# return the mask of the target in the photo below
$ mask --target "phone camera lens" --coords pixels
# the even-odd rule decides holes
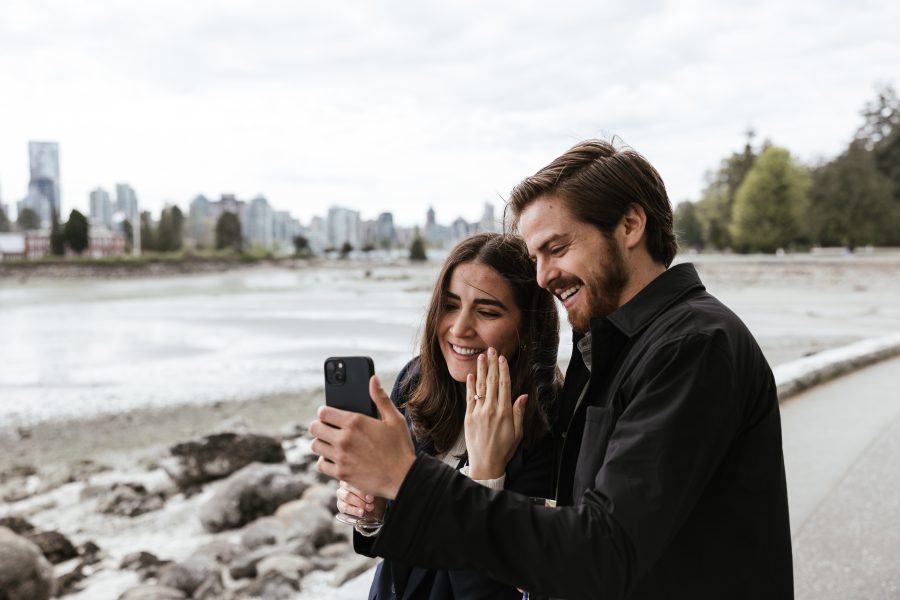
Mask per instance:
[[[345,375],[343,371],[337,371],[335,374],[335,380],[338,382],[343,382],[345,378]]]

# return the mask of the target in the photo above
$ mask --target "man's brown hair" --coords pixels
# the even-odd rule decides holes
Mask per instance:
[[[645,238],[648,251],[654,260],[669,267],[677,251],[677,243],[673,228],[673,213],[662,179],[654,167],[639,153],[628,147],[617,148],[613,143],[602,140],[587,140],[577,144],[534,175],[525,179],[513,189],[507,206],[512,212],[512,224],[515,229],[522,213],[533,201],[543,196],[556,196],[564,202],[575,219],[592,224],[608,237],[633,203],[640,206],[646,214]]]

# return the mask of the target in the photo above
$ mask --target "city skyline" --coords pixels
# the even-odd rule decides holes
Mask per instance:
[[[399,224],[412,224],[428,206],[455,206],[467,219],[475,218],[483,202],[504,199],[513,186],[582,138],[616,135],[647,156],[660,171],[674,203],[699,197],[705,173],[742,145],[748,127],[809,163],[839,154],[862,121],[858,114],[880,83],[897,85],[896,56],[900,55],[900,7],[884,0],[862,4],[766,1],[743,6],[701,1],[600,6],[566,2],[552,11],[537,3],[443,6],[392,5],[390,10],[355,0],[338,8],[272,1],[263,9],[251,2],[178,4],[167,0],[137,8],[102,0],[83,8],[61,2],[29,3],[16,0],[0,5],[0,85],[4,91],[0,123],[0,186],[5,204],[15,205],[28,190],[27,140],[56,140],[61,146],[62,203],[86,213],[90,191],[111,181],[127,181],[140,192],[143,206],[157,211],[167,202],[185,203],[199,193],[228,192],[249,199],[261,194],[307,221],[321,205],[335,203],[367,213],[370,206],[392,211]]]

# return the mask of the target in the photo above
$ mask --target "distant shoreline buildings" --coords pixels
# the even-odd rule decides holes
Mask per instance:
[[[265,196],[259,195],[249,200],[238,199],[234,194],[222,193],[217,201],[198,194],[189,203],[183,223],[179,221],[177,247],[188,249],[212,249],[217,247],[216,227],[224,213],[232,213],[239,219],[242,248],[282,255],[293,254],[302,243],[311,254],[322,255],[408,248],[417,235],[422,237],[427,247],[435,249],[447,248],[475,232],[499,230],[492,204],[486,202],[480,220],[470,223],[460,216],[449,225],[438,224],[433,206],[427,209],[424,228],[396,226],[392,212],[382,212],[374,219],[363,220],[359,211],[335,205],[331,206],[325,215],[312,217],[306,226],[287,211],[274,208]],[[17,215],[28,209],[38,216],[24,231],[5,235],[0,256],[38,258],[50,254],[50,239],[54,218],[60,223],[64,218],[61,199],[59,147],[57,142],[33,142],[29,143],[30,180],[26,197],[17,203]],[[151,234],[160,228],[165,214],[177,206],[168,203],[157,220],[147,211],[140,211],[137,193],[128,183],[116,183],[114,197],[100,185],[88,194],[90,242],[85,254],[96,257],[123,254],[132,246],[138,255],[141,247],[141,235]],[[0,201],[0,210],[8,216],[8,207]],[[153,249],[145,238],[143,246]]]

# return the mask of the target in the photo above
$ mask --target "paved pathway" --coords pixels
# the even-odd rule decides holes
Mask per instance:
[[[797,599],[900,599],[900,357],[865,368],[783,402],[781,407],[785,458],[794,545],[795,590]]]

